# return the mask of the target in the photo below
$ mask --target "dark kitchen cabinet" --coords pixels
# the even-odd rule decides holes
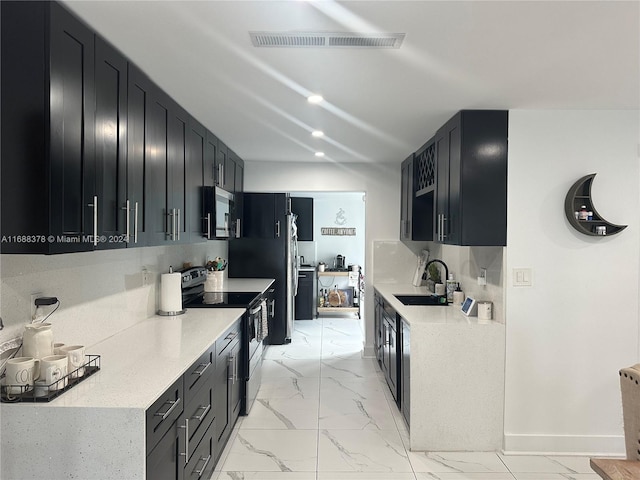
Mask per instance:
[[[216,365],[214,383],[214,393],[213,404],[215,420],[213,436],[216,442],[216,462],[229,437],[239,415],[242,395],[240,377],[243,370],[240,354],[240,321],[238,321],[223,334],[216,342]]]
[[[218,140],[218,144],[215,167],[215,185],[229,192],[233,193],[235,186],[235,164],[230,157],[228,148],[222,141]]]
[[[289,196],[283,193],[245,193],[243,195],[244,204],[243,217],[244,222],[243,231],[243,238],[268,239],[279,238],[288,234],[286,231],[287,227],[287,221],[286,216],[289,210]]]
[[[185,190],[186,213],[185,218],[187,225],[189,238],[192,243],[210,238],[212,231],[211,217],[207,217],[204,211],[204,200],[203,196],[205,157],[207,130],[194,119],[190,118],[187,132],[186,145],[186,167]]]
[[[185,192],[186,147],[186,136],[188,117],[185,111],[172,101],[170,97],[157,87],[153,87],[146,119],[147,145],[145,179],[145,225],[150,245],[158,245],[178,243],[184,243],[187,239],[186,231]]]
[[[433,241],[433,224],[435,201],[435,188],[436,184],[435,177],[436,168],[435,159],[435,137],[426,142],[418,151],[406,158],[401,167],[401,228],[400,237],[403,242],[418,241]]]
[[[185,444],[185,435],[182,428],[182,415],[184,404],[183,378],[182,377],[169,388],[159,398],[146,412],[146,449],[147,453],[146,466],[146,479],[179,480],[183,479],[184,462]]]
[[[413,153],[408,158],[403,161],[401,165],[401,226],[400,239],[403,241],[412,240],[413,200],[414,195],[413,174]]]
[[[131,203],[127,194],[127,111],[128,63],[126,58],[97,35],[95,41],[95,144],[96,194],[98,201],[98,233],[107,239],[98,243],[98,248],[122,248],[130,244],[133,238],[131,230],[133,220]]]
[[[404,318],[401,318],[401,346],[402,346],[400,354],[401,362],[401,396],[401,412],[407,425],[410,426],[410,372],[410,326]]]
[[[296,220],[297,224],[298,240],[301,241],[313,241],[314,235],[314,221],[313,198],[299,197],[291,197],[291,211],[298,216]]]
[[[150,170],[146,164],[152,160],[150,137],[148,133],[149,123],[146,118],[149,118],[154,86],[150,79],[134,66],[129,63],[128,78],[128,118],[127,139],[128,143],[127,176],[128,194],[131,222],[131,232],[130,245],[137,246],[144,246],[147,242],[147,218],[145,192],[145,179]],[[151,196],[148,191],[146,197]]]
[[[390,307],[386,306],[383,312],[383,348],[382,357],[383,369],[388,386],[396,403],[399,405],[400,399],[399,393],[398,372],[399,368],[398,357],[398,339],[395,313]]]
[[[309,320],[314,318],[315,307],[314,302],[314,280],[315,272],[313,271],[301,270],[298,274],[298,286],[297,293],[295,297],[295,320]]]
[[[18,2],[2,1],[1,6],[1,135],[2,219],[3,253],[62,253],[95,249],[94,235],[97,231],[96,219],[100,203],[95,202],[95,180],[94,109],[95,99],[94,70],[94,33],[59,4],[51,2]]]
[[[383,317],[383,299],[376,292],[374,295],[374,354],[381,368],[382,368],[382,361],[384,338]]]
[[[243,235],[243,225],[242,221],[243,217],[244,207],[243,193],[244,189],[244,162],[240,157],[236,157],[235,162],[235,189],[234,187],[235,195],[235,238],[241,238]]]
[[[507,145],[508,125],[508,111],[462,110],[451,118],[436,134],[437,176],[435,216],[434,220],[435,240],[444,244],[475,246],[506,246]]]

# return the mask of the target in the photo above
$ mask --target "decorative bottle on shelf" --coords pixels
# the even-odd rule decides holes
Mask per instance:
[[[325,305],[325,300],[323,292],[323,289],[320,289],[318,297],[318,306],[320,307],[324,307]]]
[[[588,218],[588,212],[586,208],[586,205],[582,205],[579,212],[579,220],[584,221],[586,221]]]
[[[355,307],[359,307],[359,302],[358,291],[357,287],[354,287],[353,292],[353,306]]]
[[[446,294],[448,304],[453,302],[453,295],[457,285],[457,282],[454,281],[453,273],[449,273],[448,278],[446,282]]]

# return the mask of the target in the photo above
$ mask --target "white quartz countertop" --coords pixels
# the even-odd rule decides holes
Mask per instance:
[[[270,278],[226,278],[222,284],[221,292],[258,292],[263,293],[273,284],[275,280]]]
[[[245,308],[221,308],[203,309],[188,310],[184,315],[172,316],[155,316],[142,321],[91,347],[87,354],[100,355],[101,369],[97,372],[50,402],[35,404],[39,407],[78,407],[146,409],[202,355],[231,325],[245,313]]]
[[[477,316],[468,317],[462,313],[459,306],[447,305],[449,306],[424,306],[404,305],[393,295],[397,294],[408,295],[414,294],[426,295],[432,293],[425,287],[416,287],[411,284],[375,284],[374,288],[396,312],[402,316],[410,324],[421,324],[430,323],[439,324],[443,323],[447,324],[470,325],[494,325],[498,323],[494,321],[478,320]]]

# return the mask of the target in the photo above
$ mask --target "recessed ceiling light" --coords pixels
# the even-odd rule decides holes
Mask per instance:
[[[318,157],[324,157],[325,153],[324,155],[324,152],[315,152],[315,156]]]
[[[307,97],[308,102],[313,104],[317,104],[323,101],[323,97],[320,95],[311,95]]]
[[[319,130],[314,130],[316,131],[312,131],[312,133],[311,133],[313,137],[322,137],[324,136],[324,132]]]

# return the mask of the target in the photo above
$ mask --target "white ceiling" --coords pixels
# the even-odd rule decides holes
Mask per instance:
[[[470,108],[521,109],[637,109],[640,105],[640,1],[345,1],[234,1],[67,1],[68,6],[118,48],[193,115],[247,161],[265,160],[317,162],[314,151],[326,151],[325,162],[399,162],[419,147],[457,110]],[[407,34],[401,49],[253,48],[248,31],[390,32]],[[311,92],[324,95],[323,105],[309,105],[304,97]],[[321,140],[309,135],[314,128],[326,132]]]

